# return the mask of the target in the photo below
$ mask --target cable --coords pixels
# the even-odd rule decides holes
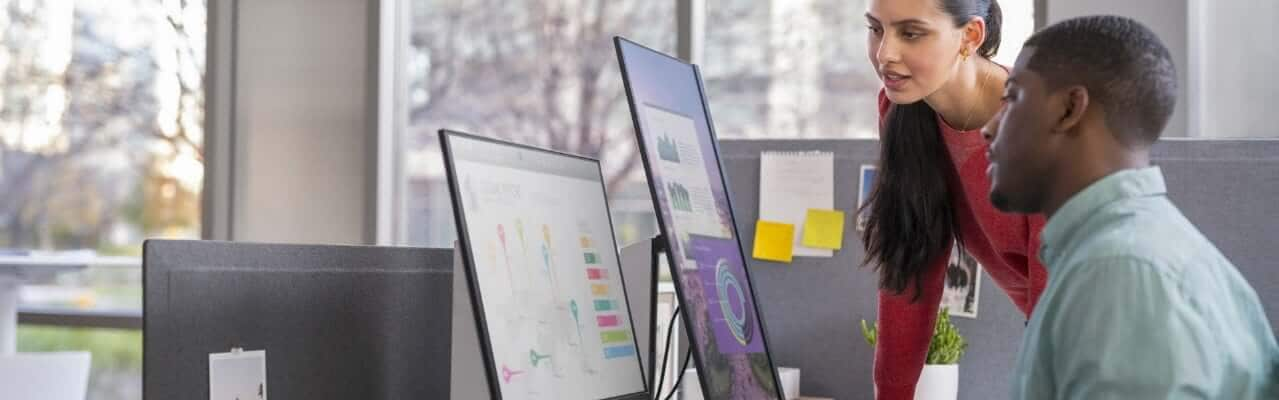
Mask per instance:
[[[671,391],[664,400],[671,400],[678,391],[680,383],[688,367],[688,364],[692,357],[691,356],[692,349],[691,345],[686,353],[686,354],[684,363],[680,370],[680,375],[676,380]]]
[[[663,349],[663,356],[659,378],[658,385],[655,387],[653,400],[656,400],[660,395],[664,382],[667,363],[670,353],[669,352],[673,332],[675,331],[674,326],[675,321],[680,312],[681,308],[677,306],[670,319],[667,326],[668,330]]]

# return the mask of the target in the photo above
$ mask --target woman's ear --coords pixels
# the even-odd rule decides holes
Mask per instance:
[[[976,54],[978,50],[984,42],[986,35],[986,31],[987,27],[984,19],[980,17],[974,17],[963,27],[963,36],[961,46],[971,54]]]

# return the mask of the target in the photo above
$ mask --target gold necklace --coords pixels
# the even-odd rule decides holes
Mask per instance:
[[[970,111],[967,116],[964,123],[958,130],[964,131],[962,130],[968,127],[972,116],[978,104],[975,104],[970,107]],[[984,89],[984,83],[986,79],[989,74],[987,72],[982,74],[979,80],[978,90],[979,96],[980,99],[980,92]],[[978,102],[980,102],[979,98]],[[964,58],[967,59],[967,57]]]

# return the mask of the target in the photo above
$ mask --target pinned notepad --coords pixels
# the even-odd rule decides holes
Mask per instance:
[[[814,247],[805,245],[801,234],[805,232],[806,214],[809,209],[834,209],[834,153],[813,150],[812,152],[763,152],[760,157],[760,184],[759,219],[790,224],[796,228],[792,238],[793,256],[829,257],[833,255],[830,247]]]
[[[841,249],[843,240],[845,214],[841,211],[835,210],[809,209],[803,225],[803,245],[807,247],[837,250]]]
[[[795,225],[761,220],[757,221],[754,244],[753,257],[762,260],[791,263],[794,252],[794,244],[793,240],[795,229]]]

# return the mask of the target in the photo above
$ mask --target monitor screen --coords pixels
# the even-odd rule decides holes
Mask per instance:
[[[698,369],[703,392],[708,399],[762,399],[781,398],[776,372],[767,349],[765,333],[731,210],[730,201],[702,91],[700,77],[695,66],[618,37],[616,45],[639,143],[667,252]]]
[[[440,134],[467,273],[492,393],[496,399],[581,399],[648,398],[622,275],[600,166],[596,160],[442,130]]]

